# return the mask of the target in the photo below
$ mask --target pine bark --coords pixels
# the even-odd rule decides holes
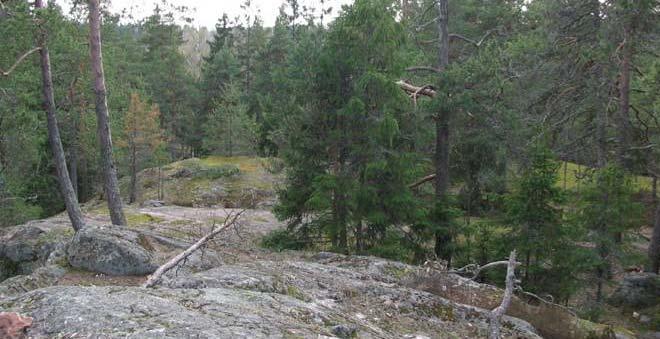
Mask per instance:
[[[134,203],[137,199],[137,169],[138,171],[137,162],[137,150],[136,146],[132,142],[130,151],[131,153],[131,173],[129,193],[129,204]]]
[[[441,109],[435,118],[436,129],[435,162],[436,169],[435,182],[435,197],[438,204],[446,204],[446,196],[449,184],[449,115],[447,110]],[[449,63],[449,45],[448,22],[448,0],[439,0],[437,4],[438,16],[438,37],[439,41],[438,64],[438,70],[444,70]],[[436,255],[451,264],[451,251],[447,248],[451,240],[451,236],[445,230],[436,231],[435,238],[435,251]]]
[[[660,201],[656,200],[656,205],[654,217],[654,225],[651,240],[648,251],[649,261],[649,271],[656,273],[660,273]]]
[[[623,54],[621,65],[619,84],[619,108],[617,120],[618,130],[618,136],[617,159],[620,166],[627,170],[631,170],[631,161],[627,153],[628,149],[631,145],[632,139],[631,133],[632,129],[629,110],[630,104],[630,94],[631,66],[633,50],[632,45],[632,24],[631,19],[627,19],[624,25],[624,31]]]
[[[78,189],[78,155],[79,149],[77,145],[73,145],[70,149],[69,164],[69,175],[73,190],[77,197],[79,196]],[[73,141],[76,142],[78,141]]]
[[[117,171],[113,159],[112,143],[106,94],[106,89],[102,58],[101,43],[100,0],[88,0],[89,7],[90,41],[90,50],[91,64],[94,81],[95,103],[95,108],[97,116],[97,132],[101,150],[102,166],[104,174],[104,185],[106,198],[112,223],[116,225],[126,225],[127,223],[123,211],[117,176]]]
[[[78,202],[76,193],[72,185],[67,167],[65,155],[60,136],[56,115],[50,58],[48,49],[46,43],[46,32],[40,28],[38,39],[38,43],[40,47],[40,61],[44,102],[47,116],[47,123],[49,142],[53,154],[56,171],[61,193],[64,199],[67,212],[72,224],[73,229],[77,231],[81,229],[85,226],[81,210]],[[44,8],[44,4],[43,0],[35,0],[35,6],[38,10]]]

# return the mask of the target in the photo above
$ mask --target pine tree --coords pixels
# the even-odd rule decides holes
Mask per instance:
[[[157,105],[153,105],[149,109],[138,93],[131,94],[129,107],[124,118],[124,125],[125,139],[118,143],[119,146],[127,149],[130,177],[129,196],[129,203],[134,203],[137,199],[138,173],[149,160],[152,159],[156,150],[163,142],[162,132],[159,125],[160,116],[160,112]]]
[[[529,164],[523,168],[521,176],[516,182],[514,191],[507,197],[508,219],[513,225],[513,244],[508,245],[520,251],[523,268],[523,284],[527,289],[550,294],[559,300],[566,300],[577,288],[576,272],[580,272],[584,268],[579,259],[584,257],[579,248],[576,248],[574,242],[580,234],[579,229],[573,229],[563,220],[561,206],[565,200],[560,188],[557,184],[559,164],[549,150],[542,146],[534,146],[530,155]]]
[[[175,13],[164,11],[157,5],[152,15],[147,18],[144,27],[144,33],[141,39],[146,48],[144,55],[144,72],[148,87],[148,94],[158,105],[161,111],[161,126],[167,134],[169,143],[168,148],[172,157],[179,157],[190,156],[195,149],[199,149],[201,145],[201,134],[199,130],[200,125],[195,124],[198,96],[193,78],[185,69],[185,59],[179,49],[183,42],[182,30],[174,21]]]
[[[401,70],[401,56],[398,51],[403,39],[401,26],[394,20],[394,14],[384,1],[358,0],[340,16],[326,37],[314,79],[314,105],[304,112],[292,133],[284,158],[291,168],[286,189],[280,195],[281,201],[276,210],[280,217],[289,221],[290,228],[300,236],[307,237],[317,234],[328,236],[334,249],[345,252],[355,248],[361,251],[378,244],[392,225],[411,220],[412,195],[406,185],[415,162],[406,156],[398,126],[406,101],[395,86],[393,79]],[[309,220],[302,218],[309,215],[316,215]],[[365,30],[372,33],[368,37],[364,35]]]
[[[241,92],[239,87],[233,83],[229,83],[225,87],[222,93],[222,97],[215,102],[215,106],[213,110],[209,115],[208,121],[205,127],[205,133],[204,146],[213,153],[228,156],[253,154],[255,142],[254,132],[255,128],[254,124],[247,113],[247,108],[245,104],[241,102]]]
[[[584,228],[590,231],[589,241],[594,244],[593,254],[594,258],[593,268],[595,272],[597,289],[595,297],[597,301],[601,301],[603,296],[603,284],[611,278],[613,260],[621,256],[621,245],[617,235],[640,224],[641,218],[641,205],[632,199],[633,191],[630,177],[621,169],[611,165],[596,171],[588,180],[587,186],[582,193],[582,197],[578,204],[578,209],[576,218]]]

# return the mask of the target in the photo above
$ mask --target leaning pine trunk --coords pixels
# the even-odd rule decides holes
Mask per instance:
[[[113,159],[112,144],[106,95],[106,90],[102,58],[100,28],[101,30],[100,15],[100,0],[89,0],[90,47],[91,65],[94,79],[95,105],[98,129],[97,132],[101,150],[101,154],[105,185],[104,185],[106,197],[112,223],[116,225],[126,225],[127,223],[123,211],[116,170]]]
[[[46,43],[46,33],[43,27],[40,27],[38,42],[40,49],[40,64],[41,68],[44,103],[47,115],[47,122],[49,141],[53,155],[59,184],[61,193],[64,199],[67,212],[71,221],[73,229],[77,231],[84,228],[84,222],[76,193],[72,185],[67,167],[64,150],[62,145],[57,122],[53,89],[51,67],[49,53]],[[35,6],[38,10],[44,8],[43,0],[35,0]]]

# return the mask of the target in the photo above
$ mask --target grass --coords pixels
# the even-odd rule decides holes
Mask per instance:
[[[558,170],[559,178],[557,185],[568,190],[576,190],[585,183],[579,179],[591,168],[570,162],[561,162],[561,165]],[[640,190],[651,191],[652,181],[651,177],[642,176],[633,176],[633,184],[636,190]]]
[[[151,214],[139,213],[126,213],[126,218],[129,226],[134,226],[147,223],[158,223],[164,220],[164,219],[150,215]]]

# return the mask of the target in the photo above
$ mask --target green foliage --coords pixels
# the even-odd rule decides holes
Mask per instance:
[[[223,95],[221,99],[215,103],[213,111],[209,114],[208,121],[204,129],[206,136],[203,141],[204,147],[215,154],[228,156],[252,154],[255,143],[255,125],[252,119],[248,116],[247,107],[241,100],[241,92],[235,83],[229,83],[223,90]]]
[[[367,254],[393,260],[405,262],[411,262],[414,258],[414,249],[410,247],[409,243],[400,232],[392,230],[388,230],[382,239],[381,239],[372,247],[367,250]]]
[[[613,260],[622,257],[621,245],[624,240],[623,233],[641,224],[642,210],[642,205],[633,200],[634,189],[631,183],[631,178],[622,170],[614,166],[608,166],[596,171],[588,178],[586,187],[582,193],[582,197],[577,203],[577,208],[573,217],[576,223],[589,231],[587,239],[594,245],[591,254],[590,266],[594,270],[598,287],[597,296],[598,302],[602,296],[601,288],[603,283],[609,279]]]
[[[279,205],[275,210],[280,218],[288,220],[291,228],[302,235],[319,233],[329,238],[333,248],[339,251],[363,251],[381,245],[392,225],[416,222],[424,212],[418,200],[406,185],[418,174],[416,155],[407,152],[405,136],[408,131],[402,130],[400,122],[406,101],[393,83],[401,69],[400,46],[404,40],[402,27],[394,20],[394,13],[385,1],[356,1],[345,10],[328,31],[319,57],[313,84],[316,94],[309,109],[286,127],[292,138],[282,156],[289,168],[286,188],[281,192]],[[371,32],[369,36],[363,35],[364,30]],[[303,216],[312,216],[305,221]]]
[[[584,270],[585,251],[574,246],[573,241],[581,236],[579,228],[572,228],[562,219],[562,212],[559,206],[565,199],[556,184],[558,177],[557,171],[559,164],[549,150],[541,146],[535,146],[531,151],[529,163],[522,171],[522,175],[517,181],[515,189],[507,198],[508,218],[515,226],[513,234],[513,247],[519,249],[524,271],[523,282],[531,290],[552,294],[556,299],[565,300],[579,287],[576,273]]]
[[[298,239],[287,230],[275,230],[264,236],[261,243],[263,247],[271,249],[278,251],[291,250],[301,250],[305,248],[307,244],[299,239]]]

